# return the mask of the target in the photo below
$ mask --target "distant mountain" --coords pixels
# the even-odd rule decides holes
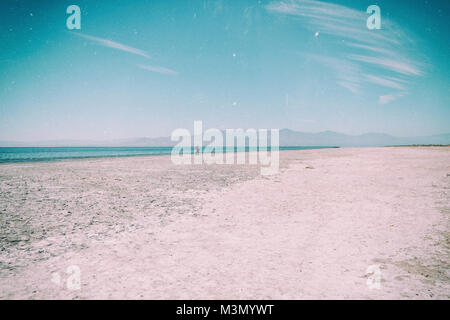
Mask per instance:
[[[101,140],[97,141],[91,140],[51,140],[30,142],[12,141],[0,141],[0,147],[112,147],[127,146],[134,147],[157,146],[172,146],[176,144],[170,140],[170,137],[151,138],[143,137],[135,138],[109,140]]]
[[[325,131],[317,133],[312,133],[295,131],[288,129],[282,129],[280,132],[280,146],[328,146],[351,147],[386,146],[402,145],[425,144],[437,144],[446,145],[450,144],[450,134],[444,134],[428,136],[408,137],[395,137],[387,134],[379,133],[369,133],[358,135],[350,135],[329,131]],[[133,146],[137,147],[152,146],[173,146],[178,143],[171,141],[170,137],[151,138],[143,137],[136,138],[96,141],[80,140],[59,140],[28,142],[0,141],[0,147],[39,147],[50,146],[54,147],[73,146]]]
[[[450,144],[450,134],[445,134],[429,136],[415,137],[395,137],[387,134],[379,133],[369,133],[358,135],[348,135],[331,131],[327,131],[316,133],[308,133],[295,131],[287,129],[282,129],[280,132],[280,145],[287,146],[329,146],[352,147],[379,146],[401,145],[424,144]]]

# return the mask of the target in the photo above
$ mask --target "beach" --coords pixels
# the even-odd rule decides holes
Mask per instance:
[[[281,151],[279,173],[262,177],[258,165],[174,165],[169,156],[149,156],[0,164],[0,299],[450,299],[450,147],[387,147],[383,148],[349,148]],[[74,265],[79,271],[80,284],[75,288],[68,285]]]

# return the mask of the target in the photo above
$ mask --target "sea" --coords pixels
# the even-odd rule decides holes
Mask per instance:
[[[99,158],[116,157],[149,156],[171,155],[174,147],[0,147],[0,163],[28,162],[43,161],[57,161],[71,159]],[[321,146],[316,147],[286,146],[280,146],[278,150],[304,150],[311,149],[334,148]],[[248,147],[239,149],[235,148],[224,148],[223,152],[247,152],[251,150]],[[192,148],[183,152],[192,153],[197,152]],[[208,151],[204,147],[202,152]],[[182,152],[179,150],[174,150],[176,152]]]

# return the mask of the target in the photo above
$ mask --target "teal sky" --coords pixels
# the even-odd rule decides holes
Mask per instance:
[[[45,0],[41,1],[1,0],[0,5],[0,140],[103,139],[168,136],[176,128],[192,128],[194,120],[203,120],[204,128],[284,128],[312,132],[331,130],[349,134],[380,132],[400,136],[430,135],[450,132],[449,58],[450,54],[449,27],[450,1],[417,0],[381,1],[346,0],[321,2],[311,0],[299,1],[186,1]],[[81,30],[68,30],[66,26],[66,8],[73,3],[81,8]],[[374,3],[381,8],[381,30],[368,30],[366,8]]]

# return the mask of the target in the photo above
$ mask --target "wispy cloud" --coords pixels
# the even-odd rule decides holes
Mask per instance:
[[[359,61],[372,64],[387,69],[403,74],[408,75],[422,75],[422,71],[410,64],[384,58],[380,58],[367,56],[357,55],[349,55],[348,57],[353,60]]]
[[[338,81],[337,84],[347,89],[353,93],[355,94],[359,93],[360,87],[360,85],[359,84],[354,82]]]
[[[168,75],[176,75],[180,74],[178,72],[171,69],[166,68],[158,66],[144,65],[136,65],[140,68],[144,70],[155,72]]]
[[[409,57],[407,49],[415,42],[403,32],[402,28],[382,15],[382,30],[368,30],[366,26],[367,13],[363,10],[357,10],[341,5],[312,0],[292,0],[281,2],[277,1],[267,4],[266,8],[269,12],[286,15],[299,20],[301,26],[311,31],[312,37],[315,33],[317,39],[322,40],[316,34],[325,35],[333,48],[332,52],[328,55],[321,53],[306,53],[310,57],[315,56],[315,59],[328,66],[333,72],[337,85],[344,87],[354,94],[361,94],[367,85],[376,85],[386,88],[397,90],[397,92],[382,94],[379,98],[379,102],[383,104],[391,102],[407,93],[407,86],[414,78],[424,74],[423,65],[417,61]]]
[[[76,35],[85,39],[87,39],[96,43],[103,46],[122,51],[130,53],[141,56],[147,58],[152,58],[145,51],[132,47],[125,45],[121,43],[106,39],[84,34],[74,33]],[[171,69],[159,66],[147,65],[138,65],[136,66],[144,70],[155,72],[168,75],[178,75],[178,72]]]
[[[337,81],[336,83],[352,92],[352,93],[357,94],[360,92],[360,71],[358,65],[349,61],[345,59],[334,57],[309,54],[308,57],[313,60],[314,60],[323,65],[324,65],[333,70]]]
[[[379,103],[384,105],[397,99],[403,96],[403,94],[399,93],[401,94],[391,94],[383,95],[379,97]]]
[[[360,49],[364,49],[364,52],[367,53],[372,53],[374,52],[383,54],[389,56],[394,56],[396,55],[395,52],[391,51],[392,50],[382,48],[378,46],[376,46],[361,44],[349,42],[347,42],[347,46],[356,48]]]
[[[368,75],[365,76],[367,80],[368,81],[375,84],[386,87],[401,90],[405,90],[405,86],[402,83],[403,81],[399,79],[381,77],[368,74]]]
[[[118,50],[131,53],[137,55],[147,58],[151,58],[150,57],[145,51],[125,45],[121,43],[106,39],[88,35],[79,33],[72,33],[78,36],[89,40],[101,45]]]

